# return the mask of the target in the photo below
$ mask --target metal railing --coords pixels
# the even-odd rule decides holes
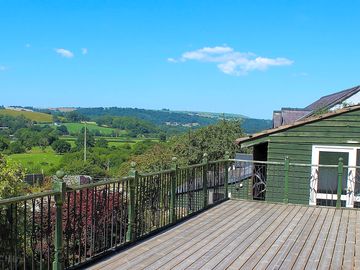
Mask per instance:
[[[289,158],[285,158],[283,162],[254,161],[233,159],[229,160],[230,164],[229,171],[229,181],[231,197],[236,197],[244,199],[265,200],[271,202],[278,202],[341,207],[347,207],[360,208],[360,166],[345,166],[342,158],[339,157],[338,164],[332,165],[294,163],[290,162]]]
[[[223,160],[208,162],[206,154],[202,164],[180,167],[176,163],[176,158],[171,170],[145,174],[139,173],[133,163],[129,177],[118,179],[114,179],[78,186],[66,186],[61,173],[57,175],[53,191],[8,199],[0,201],[0,269],[68,269],[80,266],[94,258],[112,250],[120,248],[173,224],[227,199],[228,180],[228,156]]]
[[[54,269],[75,268],[112,250],[124,247],[136,241],[187,218],[229,198],[237,198],[274,202],[312,204],[316,205],[360,207],[360,167],[345,166],[340,158],[337,165],[318,165],[293,163],[287,158],[282,162],[253,161],[229,159],[227,155],[221,160],[208,162],[206,154],[201,164],[179,167],[174,158],[172,169],[158,172],[144,174],[137,171],[133,163],[129,177],[114,179],[78,186],[66,186],[62,179],[63,175],[58,174],[52,191],[15,198],[0,200],[0,269]]]
[[[0,202],[0,269],[48,269],[52,267],[55,250],[54,236],[55,228],[55,197],[60,194],[56,191],[51,192],[46,192],[38,194],[2,200]]]

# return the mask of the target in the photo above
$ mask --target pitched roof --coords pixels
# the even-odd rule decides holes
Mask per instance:
[[[353,111],[360,110],[360,105],[355,105],[357,106],[346,107],[342,109],[335,111],[326,113],[321,115],[313,116],[308,118],[304,118],[304,120],[300,120],[292,124],[286,125],[281,126],[276,128],[266,130],[249,136],[236,139],[236,144],[240,144],[246,142],[262,138],[272,134],[280,132],[296,127],[304,125],[310,123],[333,117],[347,112]]]
[[[327,109],[346,100],[347,98],[355,94],[360,91],[360,86],[357,86],[352,88],[345,90],[332,94],[322,97],[305,108],[305,110],[309,110],[316,111],[323,109]]]
[[[303,109],[293,108],[282,108],[281,111],[274,111],[273,116],[273,127],[275,128],[280,126],[285,125],[291,124],[300,119],[309,115],[312,111],[307,110]]]

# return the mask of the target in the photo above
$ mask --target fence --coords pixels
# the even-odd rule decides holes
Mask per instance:
[[[133,163],[129,177],[110,180],[78,186],[67,187],[61,180],[64,175],[58,174],[53,191],[8,199],[0,200],[0,269],[53,269],[74,268],[108,251],[125,246],[148,235],[182,220],[226,199],[228,186],[228,158],[212,162],[208,161],[205,154],[203,163],[184,167],[177,166],[175,159],[173,168],[169,170],[147,174],[137,172]]]
[[[255,161],[227,159],[208,162],[206,154],[201,164],[179,167],[174,159],[173,169],[145,174],[138,172],[133,163],[129,177],[77,186],[66,186],[60,179],[64,176],[59,174],[55,182],[53,191],[8,199],[0,200],[0,269],[52,269],[75,268],[107,252],[127,245],[158,231],[225,200],[230,196],[246,199],[343,207],[360,207],[360,167],[345,166],[341,158],[336,165],[318,165],[291,163],[287,158],[282,162]]]
[[[344,165],[343,159],[339,157],[338,164],[331,165],[291,163],[289,159],[285,158],[284,162],[253,161],[245,160],[229,160],[230,164],[229,169],[229,181],[231,197],[237,197],[243,199],[265,200],[271,202],[278,202],[341,207],[347,207],[360,208],[360,166],[348,166]]]

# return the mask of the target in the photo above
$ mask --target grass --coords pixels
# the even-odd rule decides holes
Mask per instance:
[[[47,147],[44,151],[37,147],[33,147],[32,150],[26,153],[19,154],[15,154],[8,156],[10,160],[19,163],[31,173],[40,173],[43,171],[47,175],[51,169],[59,164],[60,160],[62,156],[57,154],[53,151],[51,147]]]
[[[0,109],[0,114],[3,115],[17,116],[21,116],[21,115],[28,119],[41,123],[49,123],[53,122],[52,116],[48,114],[38,112],[20,111],[8,109]]]
[[[94,131],[98,130],[102,135],[107,136],[111,135],[114,132],[120,132],[120,135],[125,135],[127,132],[123,130],[120,131],[116,129],[112,128],[98,126],[96,123],[87,123],[87,127],[89,131]],[[67,128],[70,134],[75,134],[79,133],[84,126],[84,123],[64,123],[63,126],[64,124]]]
[[[110,141],[109,143],[108,141],[108,146],[111,147],[113,146],[118,147],[128,144],[132,147],[137,143],[135,142],[131,142],[115,141]]]
[[[116,147],[126,145],[124,144],[129,144],[132,146],[136,144],[140,140],[119,140],[121,139],[116,140],[112,139],[113,140],[109,140],[105,138],[108,142],[109,147],[114,146]],[[71,144],[72,147],[76,147],[76,137],[64,136],[60,138],[66,141]],[[100,139],[105,137],[97,137],[96,140]]]

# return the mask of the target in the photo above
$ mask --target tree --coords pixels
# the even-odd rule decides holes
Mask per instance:
[[[243,135],[241,127],[241,122],[236,120],[229,121],[221,121],[214,125],[202,128],[188,134],[183,135],[172,140],[171,147],[173,149],[174,155],[190,164],[200,163],[205,152],[208,154],[209,160],[223,159],[226,151],[228,151],[232,157],[236,152],[240,151],[239,146],[235,144],[235,140]]]
[[[90,133],[88,129],[86,129],[86,145],[88,148],[96,146],[95,145],[95,141],[94,136]],[[78,135],[76,143],[77,148],[80,149],[84,148],[84,134],[85,128],[82,128],[79,134]]]
[[[88,119],[87,117],[83,115],[76,111],[72,111],[65,114],[65,116],[66,120],[70,122],[76,122],[87,121]]]
[[[82,153],[80,150],[79,152],[69,153],[64,155],[60,163],[59,167],[67,173],[65,174],[74,175],[89,175],[95,178],[98,178],[107,176],[107,173],[105,169],[105,158],[99,155],[95,154],[91,152],[89,153],[87,161],[85,163],[82,159]]]
[[[63,154],[71,151],[71,144],[64,140],[55,140],[51,146],[52,148],[56,153]]]
[[[172,163],[172,157],[174,157],[173,152],[167,144],[163,143],[156,143],[144,153],[140,155],[135,156],[131,158],[131,161],[135,161],[137,170],[141,172],[155,172],[164,169],[169,169]],[[130,169],[130,161],[123,163],[120,167],[118,171],[118,175],[125,176],[129,173]]]
[[[64,125],[60,125],[62,126],[59,126],[56,128],[60,135],[68,135],[69,133],[69,132],[66,126]]]
[[[160,133],[159,138],[160,142],[166,142],[167,138],[166,134],[164,133]]]
[[[26,151],[25,147],[20,143],[22,142],[17,141],[16,142],[12,142],[9,147],[9,152],[12,154],[17,154],[26,152]]]
[[[40,137],[38,144],[39,142],[39,145],[43,152],[44,151],[45,151],[46,148],[49,144],[49,142],[47,138],[43,137],[41,139]]]
[[[4,150],[8,149],[9,145],[10,145],[10,141],[6,138],[2,136],[0,138],[0,151],[4,151]]]
[[[108,141],[106,139],[102,138],[98,140],[97,140],[95,144],[95,147],[106,148],[108,148]]]
[[[6,160],[4,156],[0,155],[0,199],[2,199],[20,195],[24,193],[25,184],[23,181],[25,174],[24,170],[17,164],[12,162],[10,163]]]
[[[133,152],[136,156],[131,157],[131,161],[136,161],[138,170],[144,172],[152,172],[170,168],[172,157],[177,157],[179,165],[196,164],[201,163],[203,158],[203,154],[207,152],[209,160],[215,160],[222,159],[228,150],[232,156],[237,152],[240,151],[239,147],[235,144],[235,140],[242,136],[242,132],[239,121],[222,121],[214,125],[202,128],[184,135],[172,138],[168,143],[158,143],[146,145],[145,142],[135,145]],[[130,168],[130,162],[126,162],[120,166],[118,173],[119,175],[123,176],[127,174]]]
[[[54,123],[58,123],[62,121],[61,120],[58,116],[59,115],[52,115],[53,121]]]

